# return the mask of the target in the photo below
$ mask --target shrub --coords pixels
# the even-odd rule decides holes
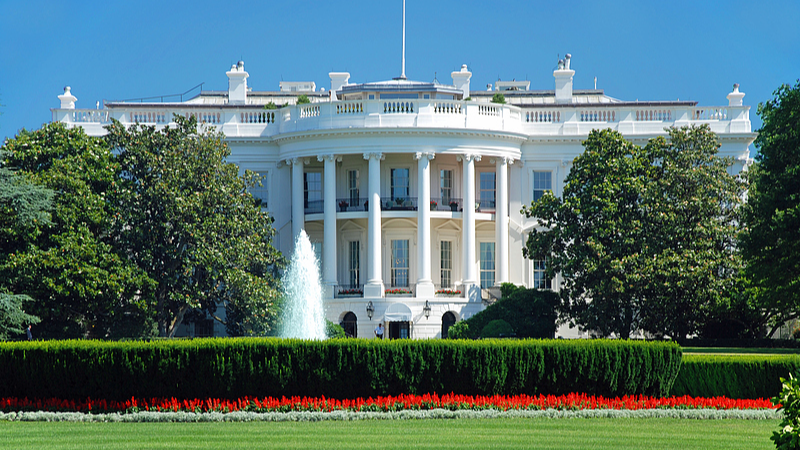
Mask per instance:
[[[610,397],[631,394],[666,396],[680,364],[681,350],[675,343],[598,340],[584,341],[533,340],[429,341],[341,339],[322,341],[306,341],[268,338],[217,338],[144,342],[54,341],[1,343],[0,349],[0,397],[83,399],[101,397],[107,400],[123,400],[131,398],[238,398],[246,396],[325,396],[331,398],[373,397],[383,395],[438,393],[456,393],[465,395],[564,394],[579,392]]]
[[[467,321],[460,321],[451,326],[448,330],[448,339],[470,339],[469,330],[469,325]]]
[[[346,334],[342,326],[338,324],[332,322],[326,319],[326,337],[330,339],[337,338],[347,338]]]
[[[469,325],[466,334],[459,337],[474,339],[478,338],[483,329],[493,320],[500,319],[506,321],[520,338],[553,338],[555,333],[557,316],[556,307],[559,302],[558,294],[553,292],[505,285],[501,287],[501,293],[504,288],[509,295],[502,298],[466,321]]]
[[[495,93],[492,98],[491,102],[493,103],[500,104],[505,104],[506,102],[504,95],[505,94],[499,93]]]
[[[788,379],[780,378],[782,389],[780,393],[775,397],[771,399],[774,405],[780,405],[779,410],[783,410],[783,419],[780,424],[780,431],[774,432],[770,439],[775,443],[776,447],[780,450],[795,450],[800,449],[800,380],[796,379],[790,374]]]
[[[310,100],[306,94],[300,94],[302,95],[298,96],[296,103],[298,105],[305,104],[309,104],[311,103]]]
[[[751,398],[769,398],[779,394],[781,387],[780,378],[787,378],[790,373],[798,373],[800,369],[800,355],[702,355],[684,354],[680,369],[670,394],[676,396],[689,395],[699,397],[709,397],[724,396],[737,399]]]
[[[513,335],[514,331],[510,324],[504,320],[500,319],[496,319],[491,321],[481,330],[480,337],[483,338],[490,338],[509,337]]]

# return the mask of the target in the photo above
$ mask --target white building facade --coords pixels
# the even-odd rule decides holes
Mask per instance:
[[[538,224],[519,211],[548,190],[560,197],[567,173],[591,130],[612,128],[640,146],[670,127],[706,124],[720,137],[720,155],[734,158],[730,173],[739,173],[749,162],[749,147],[755,137],[738,85],[727,96],[727,106],[701,107],[692,101],[626,102],[605,95],[602,90],[573,90],[569,54],[554,72],[555,90],[529,90],[529,82],[499,82],[487,91],[470,90],[471,75],[466,66],[452,73],[452,85],[410,81],[402,77],[383,82],[351,84],[348,73],[330,72],[330,89],[317,91],[314,82],[282,82],[279,91],[252,91],[247,85],[248,74],[242,61],[228,71],[228,91],[204,91],[190,100],[170,103],[106,102],[103,109],[75,109],[76,98],[65,88],[60,108],[52,110],[53,120],[84,128],[91,135],[103,135],[111,117],[125,124],[168,125],[174,114],[196,117],[199,122],[223,132],[232,151],[230,161],[264,176],[263,187],[254,191],[274,220],[277,249],[291,254],[295,236],[304,228],[320,256],[326,318],[342,325],[350,336],[371,337],[378,323],[384,324],[388,338],[443,338],[452,323],[473,316],[498,296],[501,282],[557,290],[560,280],[544,279],[544,261],[525,260],[521,253],[529,231]],[[581,337],[577,330],[561,327],[558,336]],[[490,103],[493,94],[503,93],[507,104]],[[311,103],[296,104],[303,94]],[[287,106],[265,110],[268,103]]]

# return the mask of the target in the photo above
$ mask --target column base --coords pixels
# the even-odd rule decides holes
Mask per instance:
[[[364,298],[380,298],[384,297],[384,285],[381,281],[376,283],[369,283],[364,286]]]
[[[416,289],[415,296],[418,298],[433,298],[435,295],[435,288],[432,282],[429,281],[425,282],[420,282],[416,284]]]

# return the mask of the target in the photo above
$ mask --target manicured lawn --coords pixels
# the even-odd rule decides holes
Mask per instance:
[[[298,449],[304,448],[319,449],[331,448],[356,449],[444,449],[656,449],[769,449],[775,447],[768,438],[778,425],[777,421],[755,420],[600,419],[475,419],[471,420],[419,420],[292,423],[88,423],[0,422],[0,448],[5,449],[163,449],[170,448],[215,449],[219,448]]]
[[[684,353],[711,354],[800,354],[800,348],[743,348],[721,347],[683,347],[682,350]]]

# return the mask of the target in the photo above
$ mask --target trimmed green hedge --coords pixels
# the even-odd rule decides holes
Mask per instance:
[[[724,396],[740,399],[770,398],[777,395],[781,389],[780,377],[788,378],[789,373],[800,374],[800,355],[724,355],[684,354],[681,367],[670,394],[675,396],[690,395],[696,397],[707,397]]]
[[[54,397],[70,399],[97,398],[120,400],[132,397],[233,398],[244,396],[326,396],[332,398],[348,398],[407,393],[510,394],[562,394],[577,392],[609,396],[636,394],[663,396],[668,393],[680,365],[682,351],[675,343],[595,340],[562,341],[552,340],[495,340],[473,341],[429,340],[424,341],[398,340],[391,341],[348,339],[317,342],[271,339],[240,338],[142,342],[62,341],[0,343],[0,397]]]
[[[557,293],[547,290],[529,289],[517,287],[508,283],[504,283],[502,298],[468,319],[457,323],[448,336],[454,339],[476,339],[482,337],[482,332],[489,323],[495,320],[503,320],[509,324],[518,338],[553,338],[556,330],[556,321],[557,317],[556,308],[560,301]]]

